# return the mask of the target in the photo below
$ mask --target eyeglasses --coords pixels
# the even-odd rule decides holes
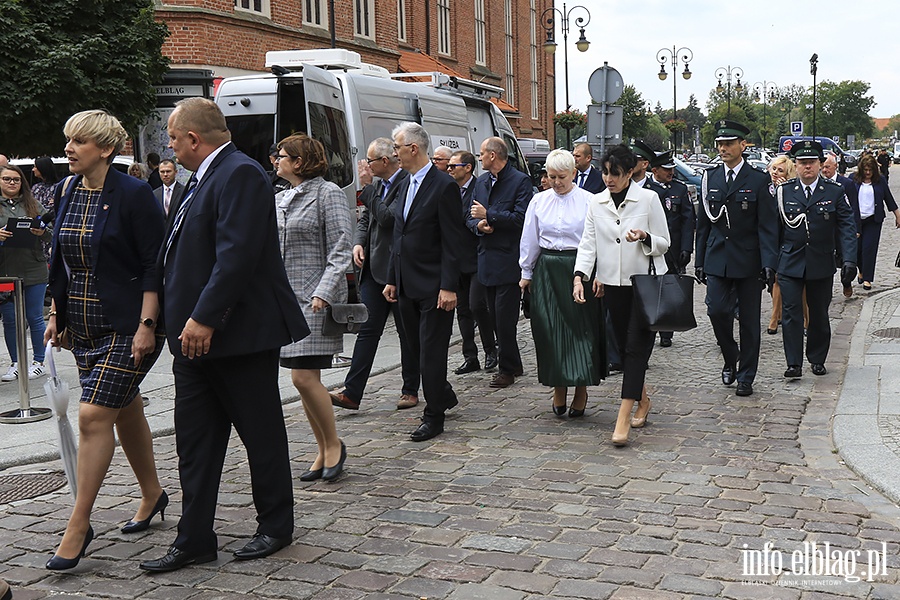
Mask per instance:
[[[372,159],[368,158],[365,158],[366,162],[371,165],[372,163],[383,159],[387,157],[379,157]]]
[[[290,155],[282,155],[278,154],[273,157],[276,162],[282,160],[280,159],[289,158],[295,159],[298,158]]]
[[[466,163],[449,163],[447,167],[451,169],[454,168],[462,168],[466,166]]]
[[[399,144],[394,143],[396,144],[393,144],[393,148],[396,152],[397,151],[402,147],[407,147],[412,146],[417,144],[413,143]]]
[[[21,178],[17,177],[0,177],[0,181],[2,181],[5,183],[19,183],[21,182]]]
[[[448,158],[444,158],[434,157],[430,160],[432,160],[432,162],[449,162],[450,159]]]

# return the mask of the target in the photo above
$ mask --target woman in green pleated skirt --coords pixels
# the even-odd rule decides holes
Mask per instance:
[[[584,416],[587,399],[587,385],[597,385],[606,375],[606,353],[604,323],[600,298],[591,296],[585,304],[575,304],[572,294],[572,284],[577,247],[582,234],[585,214],[593,195],[574,185],[575,165],[571,152],[556,150],[548,155],[546,165],[551,188],[534,196],[527,210],[520,247],[521,287],[531,293],[530,318],[537,357],[539,382],[554,388],[553,411],[557,416],[565,416],[567,408],[570,417]],[[567,407],[568,387],[575,387],[571,407]]]

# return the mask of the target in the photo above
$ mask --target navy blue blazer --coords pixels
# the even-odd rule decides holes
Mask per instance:
[[[166,257],[165,241],[159,253],[163,288],[161,303],[166,320],[170,351],[177,358],[183,357],[178,338],[189,318],[215,329],[209,353],[193,360],[209,360],[229,356],[245,355],[278,348],[306,337],[309,329],[286,275],[278,240],[274,197],[270,181],[260,165],[229,143],[215,158],[192,194],[181,202],[188,202],[182,225]]]
[[[882,223],[885,218],[885,213],[884,206],[887,205],[888,211],[894,212],[898,207],[886,182],[882,176],[878,181],[872,184],[875,197],[874,207],[875,211],[873,217],[876,223]],[[856,190],[857,206],[857,213],[859,212],[858,197],[858,192],[862,184],[854,179],[853,182]]]
[[[601,171],[592,166],[590,169],[583,188],[587,191],[594,194],[600,193],[606,189],[606,186],[603,180]],[[576,173],[576,184],[577,186],[578,176]]]
[[[477,277],[483,285],[493,286],[518,283],[521,275],[519,264],[519,247],[526,210],[533,195],[533,187],[528,176],[514,168],[509,161],[497,175],[497,181],[491,186],[491,173],[484,173],[476,180],[473,199],[486,208],[487,221],[494,229],[493,233],[481,234],[477,229],[478,219],[472,217],[470,212],[467,217],[467,227],[479,237]]]
[[[116,331],[124,335],[133,335],[136,331],[141,317],[155,315],[141,315],[144,292],[158,290],[157,257],[164,233],[164,214],[149,185],[145,182],[110,168],[105,179],[100,201],[97,206],[90,242],[96,288],[105,316]],[[57,327],[60,332],[66,327],[68,277],[59,248],[59,234],[71,197],[81,180],[79,175],[69,185],[65,196],[59,197],[65,184],[57,186],[57,211],[50,265],[49,286],[57,311]]]
[[[473,274],[477,272],[478,252],[479,238],[471,230],[466,229],[462,235],[460,255],[460,271],[464,274]],[[461,207],[463,223],[467,221],[470,214],[477,178],[473,177],[469,182],[469,184],[464,193],[460,192]]]
[[[841,185],[848,202],[853,210],[856,227],[857,232],[861,230],[861,222],[858,199],[858,189],[853,180],[845,176],[838,174],[835,181]]]
[[[394,234],[387,284],[396,285],[398,293],[415,300],[437,300],[440,290],[456,292],[459,284],[459,251],[461,240],[464,234],[462,217],[459,210],[460,204],[460,190],[453,178],[432,166],[425,175],[416,193],[406,219],[403,215],[407,192],[412,175],[403,181],[397,191],[397,198],[391,205],[394,212]]]

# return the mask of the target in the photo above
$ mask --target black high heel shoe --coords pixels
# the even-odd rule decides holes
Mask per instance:
[[[54,554],[45,565],[48,570],[67,570],[75,567],[84,555],[88,546],[93,539],[94,533],[92,526],[89,526],[85,536],[83,546],[80,553],[75,557],[71,559],[66,559]]]
[[[554,404],[552,407],[553,411],[553,413],[557,416],[564,416],[568,407],[566,405],[558,406]]]
[[[584,400],[584,405],[582,409],[578,409],[574,408],[574,398],[573,401],[573,406],[569,410],[568,416],[571,418],[576,418],[583,417],[585,413],[586,406],[587,406],[588,399],[586,396]]]
[[[167,493],[163,491],[157,501],[153,509],[150,514],[146,519],[138,521],[131,520],[124,525],[121,529],[121,533],[136,533],[148,529],[150,523],[154,516],[159,513],[161,517],[161,521],[165,521],[164,514],[164,509],[168,506],[169,500]]]
[[[299,480],[304,482],[308,482],[317,480],[322,478],[323,472],[323,468],[318,468],[320,469],[308,470],[306,471],[299,476]]]
[[[331,481],[337,478],[342,472],[344,463],[347,457],[346,448],[342,440],[341,442],[341,454],[339,462],[334,467],[324,467],[321,478],[326,481]]]

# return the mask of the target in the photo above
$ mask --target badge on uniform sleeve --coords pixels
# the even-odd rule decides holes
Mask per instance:
[[[670,199],[666,199],[665,203],[666,205],[666,209],[668,210],[672,210],[672,203]]]
[[[770,182],[769,185],[769,191],[770,195],[775,196],[775,188],[774,183]]]
[[[824,220],[829,220],[830,218],[830,214],[827,212],[826,212],[823,214]]]
[[[747,210],[749,209],[749,205],[748,201],[742,201],[741,205],[741,209],[743,210]]]

